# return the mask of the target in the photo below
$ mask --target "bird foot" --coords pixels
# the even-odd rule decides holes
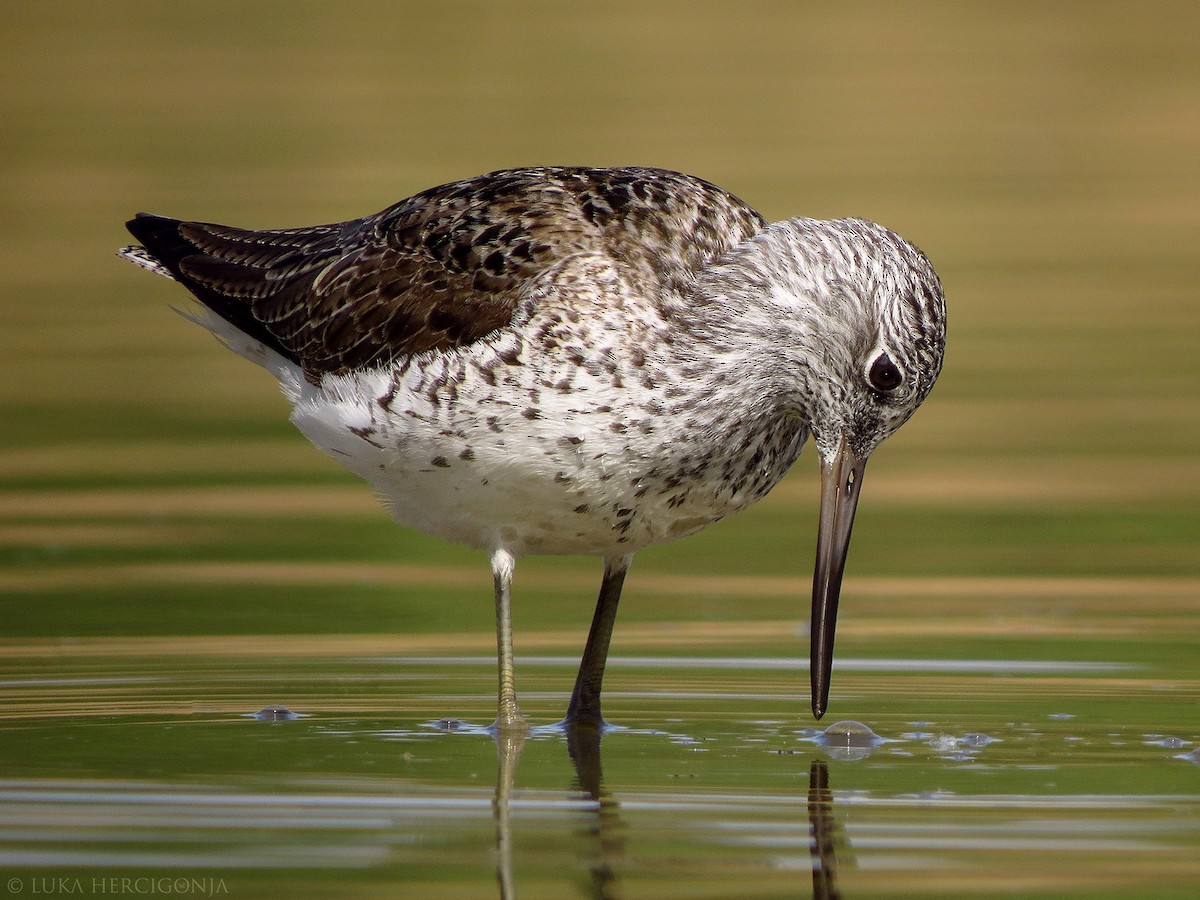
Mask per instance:
[[[560,729],[567,731],[588,732],[593,731],[601,733],[608,731],[612,727],[604,720],[598,708],[587,708],[582,710],[569,709],[567,714],[557,725]]]
[[[524,733],[529,730],[528,721],[518,708],[506,710],[501,709],[489,730],[497,734],[505,734],[518,732]]]

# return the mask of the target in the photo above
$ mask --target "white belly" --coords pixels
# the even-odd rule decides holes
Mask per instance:
[[[398,371],[390,369],[324,380],[319,388],[295,382],[293,422],[315,445],[370,483],[398,521],[433,536],[487,550],[502,548],[516,554],[581,554],[624,555],[693,533],[760,498],[787,471],[803,443],[804,433],[793,427],[748,477],[730,479],[729,455],[739,451],[712,439],[704,409],[689,410],[685,400],[664,401],[662,390],[647,389],[594,368],[532,372],[528,366],[498,363],[511,348],[498,347],[460,357],[436,358]]]

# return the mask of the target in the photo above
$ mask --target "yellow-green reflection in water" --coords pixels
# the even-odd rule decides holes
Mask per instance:
[[[95,894],[115,876],[219,877],[231,896],[572,896],[680,897],[976,895],[1192,897],[1198,882],[1200,564],[1200,382],[1194,377],[1200,144],[1200,8],[1192,4],[869,4],[618,2],[595,5],[354,2],[152,4],[10,4],[0,59],[0,891],[45,896],[67,875]],[[274,385],[166,309],[180,297],[112,255],[136,209],[270,228],[359,216],[427,186],[510,164],[648,164],[693,171],[742,195],[770,217],[867,215],[909,236],[935,260],[950,299],[950,343],[943,377],[927,405],[872,461],[850,557],[829,722],[857,721],[884,740],[866,750],[815,733],[807,713],[804,604],[816,522],[812,458],[755,510],[635,561],[615,634],[607,713],[620,726],[598,745],[547,732],[499,749],[488,735],[426,727],[443,719],[486,722],[494,708],[490,584],[483,558],[394,528],[366,490],[293,433]],[[523,560],[514,599],[520,686],[527,712],[541,725],[561,717],[600,573],[595,560]],[[304,715],[285,722],[245,717],[274,704]]]

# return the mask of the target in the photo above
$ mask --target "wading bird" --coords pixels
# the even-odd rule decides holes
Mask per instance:
[[[772,224],[739,199],[702,179],[657,169],[544,167],[500,171],[424,191],[369,217],[336,224],[276,230],[253,230],[140,214],[127,225],[140,244],[121,255],[186,287],[204,305],[193,317],[229,347],[275,375],[292,407],[291,420],[315,445],[371,484],[400,523],[491,554],[499,662],[498,729],[523,725],[515,689],[510,609],[514,561],[524,554],[592,554],[605,560],[601,592],[564,722],[601,726],[601,685],[626,568],[637,550],[690,535],[762,498],[785,475],[811,434],[820,457],[822,485],[811,625],[812,709],[819,719],[827,706],[838,598],[867,457],[924,401],[941,369],[946,312],[941,284],[926,256],[894,233],[869,221],[794,218]]]

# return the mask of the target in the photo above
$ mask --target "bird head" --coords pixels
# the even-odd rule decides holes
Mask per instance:
[[[819,719],[827,707],[837,612],[843,571],[867,459],[880,443],[905,423],[929,393],[941,369],[946,335],[944,291],[931,264],[921,251],[885,227],[858,218],[830,221],[796,218],[769,225],[728,257],[722,277],[739,285],[736,293],[726,292],[726,301],[753,312],[783,364],[772,368],[779,380],[775,391],[811,433],[821,460],[822,486],[818,543],[812,599],[811,648],[812,710]]]
[[[792,260],[806,271],[805,300],[815,308],[820,326],[807,329],[807,387],[804,412],[820,456],[822,481],[818,542],[812,597],[811,640],[812,710],[819,720],[827,707],[841,582],[866,463],[873,450],[905,422],[928,395],[941,369],[945,340],[945,303],[941,284],[930,262],[918,249],[882,226],[861,220],[815,221],[795,218],[777,226],[793,249]]]

